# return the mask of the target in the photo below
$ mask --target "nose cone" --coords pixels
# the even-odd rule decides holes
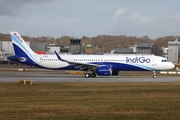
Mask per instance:
[[[176,66],[172,63],[171,63],[168,65],[169,69],[172,69]]]

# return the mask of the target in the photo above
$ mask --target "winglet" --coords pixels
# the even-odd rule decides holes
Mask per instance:
[[[56,51],[54,51],[58,59],[59,60],[63,60],[61,58]]]
[[[54,51],[58,59],[58,60],[62,61],[67,62],[67,61],[61,58],[56,51]]]

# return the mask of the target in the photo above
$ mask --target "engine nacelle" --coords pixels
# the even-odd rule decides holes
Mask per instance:
[[[112,71],[111,66],[99,66],[101,67],[97,67],[96,73],[98,74],[96,75],[104,76],[108,76],[112,75]]]

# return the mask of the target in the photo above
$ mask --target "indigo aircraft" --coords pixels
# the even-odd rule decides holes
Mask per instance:
[[[152,71],[153,73],[153,78],[156,78],[156,71],[167,70],[173,69],[175,65],[171,62],[170,62],[165,58],[159,56],[151,55],[133,55],[129,54],[113,55],[59,55],[55,50],[55,54],[38,54],[33,51],[25,42],[22,37],[17,33],[19,32],[10,32],[10,34],[15,54],[16,55],[8,57],[9,60],[14,61],[32,66],[48,69],[55,70],[77,70],[84,71],[84,76],[87,78],[92,77],[93,79],[97,75],[101,76],[105,76],[118,75],[120,70],[121,71]]]

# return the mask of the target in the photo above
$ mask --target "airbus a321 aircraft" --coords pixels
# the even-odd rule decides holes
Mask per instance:
[[[49,69],[56,70],[79,70],[84,71],[84,76],[87,78],[91,77],[93,78],[97,76],[95,75],[103,76],[118,75],[120,70],[121,71],[153,71],[153,78],[156,78],[156,71],[164,70],[168,70],[174,68],[174,63],[170,62],[165,58],[159,56],[151,55],[132,55],[128,54],[120,55],[59,55],[55,50],[55,54],[42,54],[42,55],[34,53],[32,50],[25,42],[22,37],[17,33],[19,32],[10,32],[10,37],[11,35],[12,42],[14,49],[15,55],[13,56],[8,57],[9,60],[14,61],[32,66]]]

